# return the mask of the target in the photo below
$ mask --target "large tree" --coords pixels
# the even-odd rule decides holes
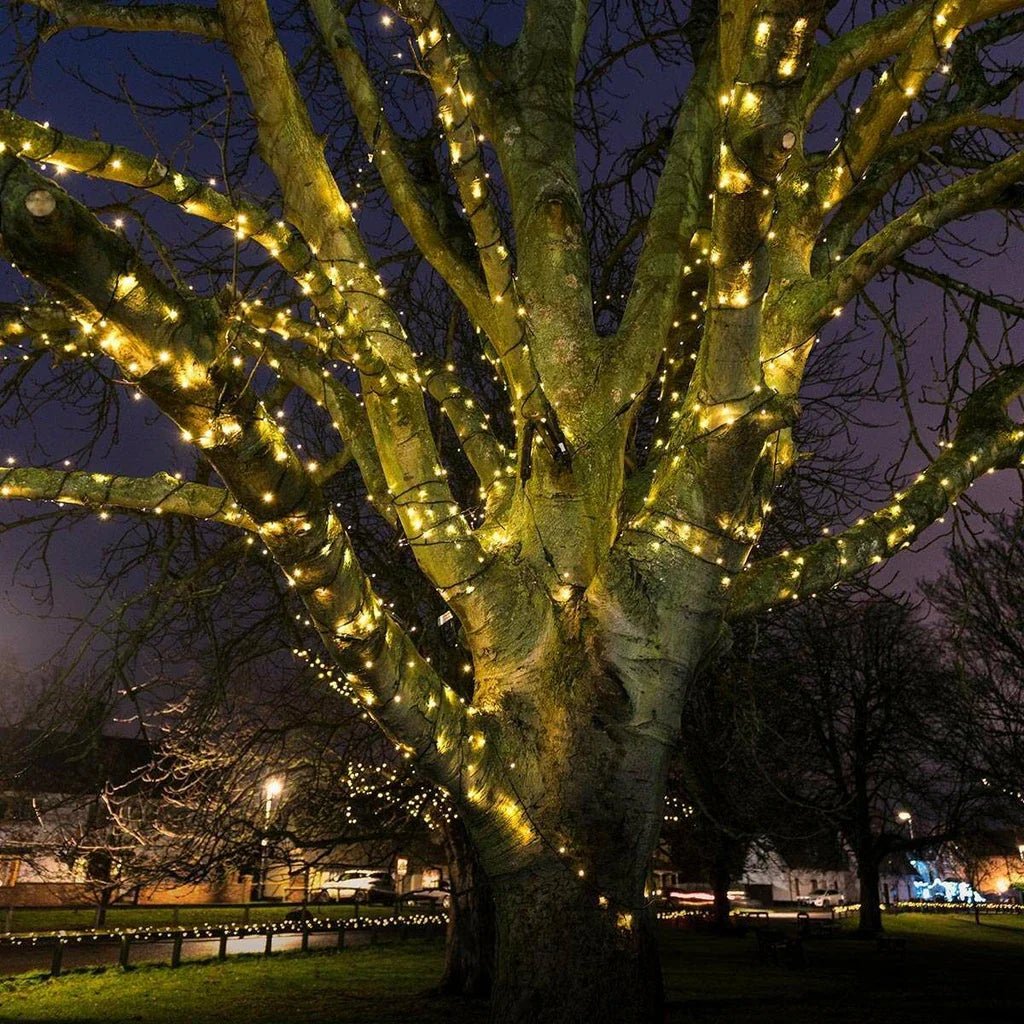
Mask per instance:
[[[638,1021],[657,1011],[642,883],[661,823],[663,790],[686,686],[731,619],[819,593],[907,546],[980,474],[1020,463],[1024,434],[1007,409],[1024,385],[1024,367],[1005,344],[960,393],[969,354],[950,371],[949,432],[935,455],[912,420],[911,435],[929,461],[872,513],[802,550],[752,558],[776,488],[796,464],[802,378],[822,328],[877,277],[898,268],[1011,318],[1018,307],[960,279],[955,262],[922,269],[905,258],[966,216],[1015,207],[1024,158],[1007,143],[1022,127],[1002,106],[1020,77],[999,62],[1022,17],[1009,0],[912,1],[875,16],[803,3],[588,5],[580,0],[526,0],[509,43],[494,42],[484,13],[430,0],[399,0],[369,27],[363,5],[227,0],[208,6],[37,0],[11,8],[19,50],[6,94],[18,102],[29,62],[61,30],[176,34],[232,63],[215,89],[152,47],[135,66],[159,87],[126,97],[140,117],[178,112],[189,129],[220,131],[224,188],[167,158],[121,146],[129,121],[96,138],[55,107],[51,126],[6,110],[0,118],[0,210],[5,254],[38,288],[5,328],[17,379],[45,370],[39,352],[54,350],[57,375],[75,357],[152,402],[197,454],[195,479],[80,471],[49,463],[5,470],[3,496],[212,520],[265,548],[289,581],[349,692],[458,807],[493,889],[498,925],[496,1021]],[[461,659],[433,657],[363,568],[355,519],[342,520],[328,487],[341,458],[355,463],[378,522],[402,535],[422,576],[454,616]],[[653,110],[641,145],[617,144],[614,94],[598,97],[613,68],[634,59],[675,98],[669,117]],[[452,326],[441,342],[417,335],[397,272],[410,248],[429,265]],[[121,199],[128,227],[106,226],[95,190],[75,200],[42,170],[111,181],[178,208],[180,218]],[[322,458],[309,459],[274,408],[292,391],[323,410]],[[372,167],[394,221],[356,209]],[[906,397],[899,309],[879,312]],[[481,352],[508,399],[500,410],[479,370]],[[364,179],[349,172],[353,147],[362,148]],[[111,36],[87,31],[74,39],[101,48]],[[381,65],[380,35],[402,63]],[[822,125],[837,141],[819,146]]]

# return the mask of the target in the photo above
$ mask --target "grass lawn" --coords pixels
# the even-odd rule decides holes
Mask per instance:
[[[442,960],[440,942],[416,940],[398,945],[349,950],[343,953],[286,954],[269,959],[241,957],[218,963],[187,965],[177,969],[145,966],[124,973],[119,970],[72,974],[49,981],[0,983],[0,1021],[27,1024],[43,1021],[172,1024],[302,1024],[321,1021],[336,1024],[439,1024],[456,1020],[468,1024],[484,1020],[483,1010],[455,1017],[451,1001],[428,998],[423,993],[437,979]]]
[[[805,942],[806,967],[795,969],[759,963],[753,939],[705,939],[679,932],[666,935],[662,948],[671,1024],[720,1024],[755,1021],[759,1024],[981,1024],[1022,1024],[1024,1020],[1024,919],[1017,917],[983,917],[980,926],[968,915],[905,914],[884,919],[888,935],[907,939],[905,951],[880,951],[876,942],[843,937]],[[851,933],[856,921],[846,921]]]
[[[721,939],[666,928],[663,946],[670,1024],[863,1024],[1020,1024],[1024,1019],[1024,919],[995,917],[977,926],[970,917],[908,914],[886,919],[890,935],[908,937],[906,953],[880,952],[875,944],[844,937],[807,942],[807,966],[795,969],[760,963],[753,938]],[[178,968],[142,967],[124,973],[117,970],[71,974],[59,979],[0,982],[0,1021],[24,1024],[50,1022],[174,1024],[303,1024],[310,1021],[337,1024],[482,1024],[486,1017],[484,1006],[426,995],[441,968],[442,950],[439,941],[414,940],[407,943],[349,950],[341,954],[283,955],[268,961],[252,958]]]

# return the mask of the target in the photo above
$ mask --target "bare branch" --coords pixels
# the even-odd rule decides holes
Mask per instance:
[[[953,184],[920,199],[901,215],[888,223],[850,254],[823,280],[795,285],[776,301],[805,303],[808,334],[814,331],[883,269],[918,242],[932,235],[941,227],[959,218],[995,205],[1008,188],[1024,178],[1024,153],[1016,153],[974,174],[963,177]]]
[[[362,569],[345,530],[314,479],[232,367],[221,340],[222,324],[211,303],[180,297],[141,263],[124,238],[107,229],[85,208],[10,154],[0,154],[0,200],[6,245],[17,266],[73,306],[89,311],[82,316],[103,332],[99,344],[182,431],[183,437],[201,449],[240,506],[252,519],[261,539],[304,602],[331,655],[381,726],[398,739],[438,783],[454,791],[462,785],[463,758],[440,750],[436,741],[439,729],[482,735],[488,725],[468,722],[468,713],[383,606]]]
[[[914,31],[890,69],[883,73],[864,102],[854,113],[849,127],[815,177],[815,193],[826,211],[835,206],[852,190],[872,161],[884,146],[909,105],[941,62],[961,32],[972,22],[1020,6],[1005,0],[969,2],[949,3],[933,10],[934,5],[918,20]]]
[[[776,604],[815,596],[879,563],[906,547],[947,510],[978,476],[1006,468],[1019,467],[1024,461],[1024,429],[1008,417],[1007,404],[1024,392],[1024,365],[1008,366],[970,396],[962,409],[954,439],[946,444],[941,454],[905,489],[895,494],[887,505],[836,536],[824,539],[806,548],[753,563],[732,584],[729,614],[733,618],[753,614]]]
[[[403,142],[384,115],[379,95],[368,70],[356,47],[345,19],[334,0],[311,0],[311,6],[316,17],[326,46],[343,81],[365,141],[372,151],[375,165],[399,216],[419,249],[450,287],[475,321],[490,335],[503,333],[495,322],[495,310],[477,272],[458,255],[444,236],[429,209],[427,200],[410,171],[403,150]]]

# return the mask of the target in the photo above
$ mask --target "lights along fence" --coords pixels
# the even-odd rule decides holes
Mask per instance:
[[[337,936],[333,944],[317,943],[318,950],[331,947],[342,950],[354,935],[372,945],[382,937],[403,941],[414,934],[424,936],[444,933],[448,917],[438,913],[412,913],[399,916],[351,919],[321,918],[308,914],[299,919],[268,923],[186,927],[146,927],[106,931],[39,933],[0,936],[0,951],[15,949],[50,950],[49,975],[56,977],[63,972],[65,952],[92,946],[117,949],[117,962],[123,969],[130,965],[133,948],[161,944],[169,946],[168,960],[172,968],[180,966],[186,946],[217,942],[217,959],[226,959],[229,954],[229,943],[233,940],[254,940],[235,952],[260,952],[269,956],[274,952],[275,937],[299,938],[298,949],[309,952],[311,936]]]
[[[288,913],[305,907],[319,918],[359,918],[369,916],[390,916],[425,909],[437,909],[437,904],[400,898],[393,906],[354,903],[282,902],[146,904],[114,903],[101,908],[93,903],[42,906],[37,904],[0,904],[0,933],[26,932],[81,931],[93,930],[112,931],[115,927],[134,928],[137,924],[187,927],[201,924],[222,926],[277,923]]]
[[[906,912],[940,914],[944,913],[992,915],[1024,915],[1024,904],[987,902],[976,905],[964,902],[910,901],[902,901],[888,905],[886,909],[893,913]]]

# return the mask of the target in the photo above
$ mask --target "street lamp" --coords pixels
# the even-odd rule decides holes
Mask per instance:
[[[904,810],[898,812],[897,815],[898,820],[908,826],[910,840],[914,840],[913,820],[911,812]]]
[[[272,812],[274,800],[281,795],[283,788],[283,781],[276,777],[271,777],[265,781],[263,788],[265,797],[264,816],[264,833],[268,830]],[[269,839],[265,833],[261,841],[260,875],[259,879],[258,898],[261,902],[266,897],[266,882]]]

